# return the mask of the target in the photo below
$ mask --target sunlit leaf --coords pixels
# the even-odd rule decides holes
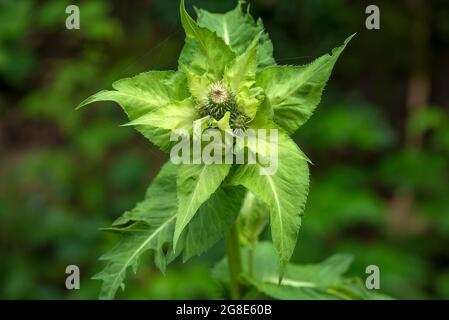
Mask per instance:
[[[217,13],[213,13],[200,9],[197,10],[198,14],[198,24],[211,30],[216,32],[232,49],[235,53],[239,55],[245,52],[252,42],[255,37],[260,34],[257,51],[257,68],[261,69],[267,66],[276,64],[273,57],[273,46],[267,33],[265,33],[263,24],[260,18],[256,23],[248,11],[244,11],[244,1],[239,1],[236,8],[224,14]]]
[[[255,164],[247,164],[239,165],[236,171],[231,178],[231,183],[237,185],[242,185],[252,192],[260,199],[266,203],[270,209],[270,222],[272,237],[278,258],[280,262],[280,270],[282,275],[283,267],[287,264],[292,254],[295,247],[309,188],[309,173],[307,161],[304,158],[303,154],[297,146],[287,135],[280,134],[278,144],[278,165],[277,170],[273,173],[259,163]]]
[[[207,72],[215,76],[216,80],[220,80],[223,75],[224,68],[235,56],[227,44],[213,32],[207,28],[201,27],[190,16],[185,9],[184,0],[181,0],[180,12],[182,25],[187,36],[185,45],[181,53],[179,60],[180,64],[185,66],[200,76]]]
[[[113,101],[119,104],[128,116],[129,120],[133,121],[146,114],[157,109],[173,103],[173,101],[182,101],[189,97],[186,78],[184,74],[180,72],[170,71],[150,71],[131,78],[122,79],[114,82],[112,86],[115,90],[103,90],[86,99],[78,105],[78,109],[93,102],[106,101]],[[170,131],[159,126],[154,127],[150,126],[141,127],[136,125],[136,129],[142,133],[147,138],[162,149],[167,151],[170,144],[169,135]]]
[[[252,119],[256,115],[258,106],[262,103],[264,97],[262,88],[256,86],[256,61],[257,43],[259,36],[257,36],[252,43],[244,53],[236,57],[236,58],[226,69],[224,79],[225,83],[230,87],[233,92],[237,93],[237,103],[245,114]]]
[[[181,234],[202,204],[217,190],[221,183],[227,175],[230,169],[231,165],[225,164],[212,164],[208,165],[204,164],[180,164],[177,179],[177,189],[179,205],[178,215],[174,237],[175,248]]]
[[[331,73],[336,61],[352,37],[352,36],[345,40],[343,45],[334,49],[331,55],[327,54],[304,66],[274,66],[266,68],[257,75],[257,85],[263,88],[267,99],[269,99],[274,111],[274,121],[290,134],[294,132],[309,119],[320,102],[322,93]]]

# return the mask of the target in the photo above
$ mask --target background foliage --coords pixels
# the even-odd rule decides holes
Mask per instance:
[[[356,256],[348,274],[363,277],[366,265],[375,264],[381,268],[381,291],[398,298],[449,298],[449,128],[447,78],[449,71],[449,5],[443,0],[377,1],[381,11],[381,31],[367,31],[364,26],[366,2],[345,0],[306,0],[300,1],[252,0],[251,11],[255,17],[262,17],[273,41],[277,62],[285,64],[304,64],[335,47],[350,33],[359,32],[337,64],[323,100],[314,117],[296,133],[295,138],[315,164],[311,168],[311,190],[299,241],[293,260],[297,263],[317,263],[337,252],[344,252]],[[118,128],[126,120],[117,107],[90,108],[88,112],[75,112],[74,107],[85,97],[109,86],[114,80],[152,69],[175,69],[184,36],[178,17],[178,1],[76,1],[81,11],[81,30],[65,30],[65,8],[72,1],[0,0],[0,298],[97,298],[100,282],[89,278],[103,267],[97,258],[115,243],[116,237],[98,231],[143,198],[147,186],[158,171],[166,157],[130,128]],[[224,254],[220,243],[210,252],[185,264],[178,262],[169,267],[165,276],[145,262],[118,298],[199,298],[219,298],[221,288],[212,278],[209,270]],[[64,267],[75,263],[81,270],[81,290],[66,291]],[[191,1],[187,4],[223,12],[236,6],[234,1]]]

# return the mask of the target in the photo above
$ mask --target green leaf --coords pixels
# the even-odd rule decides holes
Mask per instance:
[[[294,132],[303,124],[308,120],[320,102],[322,93],[334,66],[339,56],[353,36],[353,35],[346,39],[343,45],[332,50],[332,55],[327,54],[304,66],[275,66],[269,67],[261,71],[257,76],[257,85],[264,89],[266,97],[270,102],[274,110],[274,121],[290,134]]]
[[[199,104],[204,103],[207,99],[207,94],[208,96],[210,86],[213,82],[213,76],[207,73],[201,74],[203,75],[198,75],[193,72],[187,67],[181,64],[180,69],[186,74],[189,90],[193,97],[195,101]]]
[[[174,231],[177,210],[176,195],[173,191],[175,186],[173,182],[177,167],[170,163],[163,167],[151,186],[149,188],[145,200],[141,202],[131,211],[124,214],[124,217],[116,221],[114,231],[122,233],[122,240],[108,253],[99,258],[108,262],[107,266],[93,278],[103,280],[100,298],[105,299],[113,299],[118,288],[120,287],[124,288],[123,282],[125,278],[127,269],[131,266],[136,273],[139,257],[146,251],[150,250],[155,250],[155,263],[163,272],[167,263],[174,259],[176,255],[169,249],[171,245]],[[132,220],[140,220],[144,214],[146,223],[137,222],[120,230],[117,224],[126,222]]]
[[[233,92],[237,93],[237,104],[241,107],[243,112],[252,119],[256,116],[258,106],[264,101],[263,89],[255,86],[256,80],[256,62],[257,42],[260,36],[256,36],[253,42],[243,54],[236,57],[234,61],[226,68],[224,79],[225,83],[230,87]]]
[[[185,129],[191,132],[193,123],[198,116],[195,106],[191,98],[190,98],[180,102],[175,101],[155,110],[148,113],[124,125],[127,126],[131,125],[144,127],[147,126],[170,130]]]
[[[231,184],[244,186],[267,204],[270,209],[270,221],[272,237],[280,263],[280,273],[281,277],[283,268],[289,260],[295,247],[308,192],[309,184],[309,174],[308,165],[303,154],[296,144],[285,134],[280,132],[278,139],[278,166],[277,170],[274,174],[269,175],[266,168],[259,163],[239,165],[236,171],[230,179]]]
[[[186,261],[192,257],[200,254],[207,250],[215,243],[222,238],[224,234],[236,220],[245,192],[244,188],[240,187],[220,187],[200,208],[194,217],[188,225],[183,252],[183,261]]]
[[[243,274],[242,278],[246,281],[258,291],[270,297],[277,299],[291,300],[295,299],[307,300],[311,299],[330,300],[374,299],[379,298],[385,299],[390,297],[371,293],[365,288],[361,280],[357,278],[348,278],[343,276],[347,271],[352,261],[352,256],[345,254],[336,254],[320,263],[314,264],[300,265],[289,263],[285,269],[285,274],[281,285],[279,284],[277,274],[278,267],[276,262],[272,257],[276,254],[272,244],[267,242],[261,242],[256,245],[253,255],[255,269],[252,276],[249,276],[248,267],[249,250],[243,249],[242,259],[243,265]],[[213,275],[221,281],[226,283],[229,281],[226,258],[216,265],[213,271]]]
[[[264,32],[264,27],[260,18],[256,23],[248,11],[244,12],[242,7],[245,2],[240,0],[236,8],[224,14],[213,13],[200,9],[197,10],[198,16],[198,24],[215,32],[226,42],[237,55],[244,53],[250,45],[255,37],[259,34],[261,35],[258,41],[257,56],[257,66],[258,70],[271,65],[275,64],[273,56],[273,46],[268,34]]]
[[[118,103],[123,109],[131,121],[157,108],[168,104],[174,100],[181,101],[189,97],[185,75],[181,72],[171,71],[149,71],[130,78],[125,78],[114,82],[112,86],[115,90],[103,90],[81,102],[78,107],[79,108],[91,103],[101,101],[113,101]]]
[[[128,268],[133,267],[134,273],[137,267],[139,258],[145,251],[154,250],[154,256],[156,266],[165,273],[166,265],[172,261],[182,252],[184,261],[205,251],[222,238],[224,233],[232,224],[235,220],[243,199],[244,191],[242,187],[220,187],[206,202],[202,204],[195,216],[186,227],[179,241],[178,250],[174,251],[172,244],[178,209],[176,186],[176,179],[178,172],[178,167],[168,161],[163,167],[148,189],[146,195],[145,200],[137,204],[135,208],[126,212],[114,222],[112,227],[103,230],[118,233],[123,237],[120,243],[109,253],[100,259],[109,261],[107,267],[94,278],[104,280],[100,297],[104,299],[112,299],[119,287],[124,287],[123,282]]]
[[[227,64],[234,59],[234,54],[227,44],[213,32],[205,28],[199,26],[189,15],[185,9],[184,0],[181,0],[180,11],[182,25],[185,31],[187,36],[185,45],[181,53],[179,60],[180,65],[186,66],[195,73],[200,76],[208,72],[215,76],[215,80],[219,80],[222,78],[224,69]]]
[[[176,221],[176,226],[174,236],[174,240],[175,248],[183,230],[184,230],[202,204],[216,191],[230,170],[231,165],[225,164],[212,164],[208,165],[204,164],[180,164],[177,180],[177,190],[179,205],[178,217]]]
[[[78,107],[79,108],[94,102],[105,101],[114,101],[120,105],[131,121],[159,108],[163,107],[176,101],[182,101],[189,97],[186,78],[184,73],[172,71],[150,71],[131,78],[125,78],[114,82],[112,86],[115,90],[103,90],[84,100]],[[142,127],[137,126],[136,129],[152,142],[165,151],[169,150],[170,141],[169,137],[170,131],[162,128],[146,126]]]
[[[230,115],[231,115],[229,111],[227,111],[223,117],[218,121],[214,119],[211,120],[212,124],[213,125],[224,131],[226,130],[230,130],[231,128],[229,123],[230,119]]]

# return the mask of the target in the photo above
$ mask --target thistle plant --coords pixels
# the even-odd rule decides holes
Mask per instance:
[[[220,274],[221,267],[226,269],[226,281],[232,298],[241,298],[257,285],[257,258],[275,261],[276,286],[280,285],[282,278],[290,273],[289,262],[296,244],[309,188],[309,160],[290,137],[310,117],[320,101],[323,90],[336,61],[350,39],[329,54],[320,57],[309,64],[301,66],[279,65],[274,60],[272,43],[260,19],[255,21],[241,0],[236,8],[224,14],[217,14],[198,9],[196,22],[187,12],[181,0],[180,13],[182,25],[186,35],[185,44],[180,54],[178,71],[151,71],[116,81],[112,86],[114,90],[103,90],[83,101],[79,107],[98,101],[114,101],[120,105],[128,117],[131,125],[164,152],[169,152],[174,143],[170,138],[172,133],[180,129],[192,136],[198,123],[202,130],[214,129],[222,132],[230,128],[232,135],[241,135],[250,129],[277,130],[278,169],[274,174],[264,174],[265,165],[261,162],[236,164],[220,163],[183,163],[176,165],[169,161],[164,165],[149,187],[144,200],[118,218],[108,230],[121,234],[122,239],[112,250],[100,258],[106,262],[106,268],[95,277],[103,281],[100,298],[113,298],[118,288],[123,287],[127,270],[130,266],[136,273],[139,257],[146,251],[153,251],[155,264],[163,273],[168,264],[179,256],[185,261],[204,252],[224,237],[226,248],[226,261],[218,265],[215,273]],[[259,236],[268,223],[271,229],[272,244],[258,242]],[[244,149],[258,153],[249,144]]]

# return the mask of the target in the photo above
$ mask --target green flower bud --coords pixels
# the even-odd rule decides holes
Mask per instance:
[[[214,83],[210,86],[206,101],[197,107],[198,114],[202,117],[209,116],[213,117],[217,121],[223,118],[226,112],[230,112],[230,127],[236,131],[243,132],[247,129],[247,125],[250,120],[247,116],[238,109],[237,102],[234,93],[221,81],[219,81]]]

